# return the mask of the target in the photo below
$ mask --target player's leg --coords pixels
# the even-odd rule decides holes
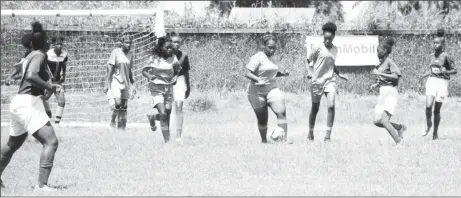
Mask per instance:
[[[158,111],[158,117],[160,121],[160,125],[161,129],[164,139],[165,143],[169,142],[170,137],[169,126],[169,118],[166,106],[164,102],[163,103],[159,103],[155,105],[155,107]]]
[[[120,103],[121,101],[120,106],[118,120],[118,128],[121,129],[126,129],[127,119],[127,117],[128,99],[122,99],[121,98]]]
[[[43,100],[43,104],[45,108],[45,110],[49,118],[51,119],[52,117],[51,109],[48,102],[45,100]]]
[[[320,106],[320,102],[323,94],[323,90],[320,89],[313,86],[312,88],[311,86],[311,99],[312,103],[310,112],[309,117],[309,127],[308,140],[314,140],[314,131],[316,119]]]
[[[288,128],[286,112],[285,96],[284,95],[281,91],[280,89],[275,89],[268,93],[267,100],[268,106],[270,107],[275,114],[277,118],[277,125],[282,128],[285,132],[284,140],[283,141],[288,143],[288,139],[287,136],[288,132]]]
[[[435,102],[434,109],[434,123],[433,140],[439,139],[438,138],[438,130],[441,118],[440,111],[441,108],[443,103],[441,102]]]
[[[384,128],[386,129],[396,143],[398,143],[401,141],[401,137],[398,134],[398,132],[393,126],[390,122],[391,114],[390,114],[386,111],[381,111],[381,114],[375,113],[374,120],[374,124],[379,127]]]
[[[115,108],[113,112],[112,118],[116,117],[117,119],[116,118],[117,126],[118,129],[121,123],[120,122],[121,118],[120,120],[121,115],[120,114],[122,107],[122,99],[120,97],[116,97],[115,99],[114,97],[115,106],[114,104]],[[111,121],[111,126],[113,122],[114,124],[116,123]]]
[[[430,77],[427,79],[426,86],[426,103],[425,107],[426,123],[426,128],[422,133],[423,136],[426,136],[429,132],[430,131],[433,124],[432,121],[432,111],[436,95],[437,95],[437,85],[433,83],[436,83],[435,79]]]
[[[261,137],[262,143],[267,143],[267,139],[268,121],[268,111],[266,98],[263,96],[258,95],[254,94],[248,94],[248,98],[256,116],[258,125],[258,129]]]
[[[33,137],[37,139],[43,146],[43,148],[40,159],[39,175],[38,180],[38,187],[43,189],[43,187],[47,188],[49,176],[50,176],[53,165],[54,159],[55,154],[58,148],[58,140],[55,134],[55,132],[50,122],[48,123],[37,131],[38,132],[33,133]]]
[[[330,91],[332,92],[325,92],[325,93],[327,100],[327,107],[328,111],[327,118],[327,128],[325,137],[324,141],[329,141],[331,137],[332,128],[334,124],[335,112],[335,95],[336,95],[334,91]]]
[[[27,138],[28,133],[24,133],[18,136],[12,136],[10,135],[8,140],[6,144],[1,148],[0,155],[0,177],[2,176],[3,172],[8,165],[14,153],[20,148]],[[3,183],[0,178],[0,184],[1,188],[5,188],[4,187]]]
[[[180,141],[182,133],[183,123],[184,118],[183,109],[183,101],[185,100],[185,96],[187,88],[183,76],[182,78],[178,77],[176,84],[173,87],[173,93],[175,102],[176,126],[177,128],[176,139]]]
[[[64,110],[65,102],[64,88],[65,87],[61,86],[61,90],[59,92],[55,93],[58,105],[57,104],[55,119],[55,123],[58,124],[60,123],[63,113]]]

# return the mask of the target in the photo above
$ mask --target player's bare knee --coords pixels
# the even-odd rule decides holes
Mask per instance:
[[[58,106],[63,107],[65,107],[65,100],[59,100],[58,102]]]
[[[383,125],[382,118],[380,117],[375,116],[374,120],[373,121],[375,126],[382,127],[383,127]]]

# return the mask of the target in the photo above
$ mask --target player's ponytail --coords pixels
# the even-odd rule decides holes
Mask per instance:
[[[264,46],[271,40],[275,41],[275,37],[273,35],[269,34],[265,34],[262,38],[262,42]]]
[[[443,43],[445,42],[445,30],[441,28],[437,30],[437,32],[436,36],[439,38],[441,38]]]

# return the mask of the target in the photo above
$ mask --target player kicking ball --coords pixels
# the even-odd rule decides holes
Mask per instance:
[[[453,58],[446,52],[444,51],[445,45],[444,30],[440,28],[437,32],[437,36],[434,40],[434,52],[431,56],[431,62],[428,71],[419,78],[422,80],[429,76],[426,83],[426,111],[425,109],[427,125],[426,129],[422,132],[422,136],[426,136],[430,132],[432,125],[432,109],[434,106],[434,121],[433,140],[438,139],[438,130],[441,118],[440,114],[440,110],[442,105],[444,101],[448,96],[448,88],[450,77],[458,72],[455,67]]]
[[[190,65],[189,58],[187,54],[180,50],[181,37],[175,31],[170,34],[172,40],[173,52],[176,56],[180,64],[182,69],[179,73],[176,82],[173,87],[173,92],[176,108],[176,114],[177,118],[176,122],[177,128],[177,135],[176,140],[181,141],[182,132],[184,116],[183,111],[183,104],[184,100],[188,98],[190,93],[189,71],[191,67]]]
[[[65,81],[66,72],[66,68],[68,60],[68,53],[62,50],[64,41],[64,37],[53,37],[52,40],[53,48],[47,52],[48,61],[48,66],[53,74],[52,83],[59,84],[61,88],[60,91],[55,94],[58,103],[56,111],[55,119],[55,123],[58,127],[59,125],[63,114],[65,103],[64,87],[63,84]]]
[[[391,38],[385,41],[380,43],[377,50],[377,54],[379,59],[380,64],[372,71],[372,74],[377,76],[378,80],[378,83],[372,85],[370,89],[376,89],[379,85],[379,93],[378,100],[377,104],[375,108],[374,123],[377,126],[381,128],[385,128],[394,140],[396,144],[400,143],[403,137],[403,134],[406,129],[406,126],[402,124],[397,124],[389,121],[393,115],[394,115],[398,100],[398,92],[397,88],[399,79],[401,78],[401,74],[400,70],[394,62],[388,57],[391,52],[395,41]]]
[[[328,109],[327,124],[327,129],[324,141],[329,141],[331,137],[331,134],[334,122],[335,112],[335,98],[337,86],[336,85],[336,79],[335,74],[344,80],[348,80],[346,76],[340,74],[335,64],[338,49],[333,43],[333,41],[337,28],[334,23],[329,22],[322,26],[324,41],[323,43],[313,49],[307,56],[307,60],[309,64],[308,69],[308,78],[311,78],[311,91],[312,105],[309,117],[309,129],[308,140],[314,140],[314,131],[316,119],[319,109],[322,96],[325,95],[327,102]]]
[[[286,114],[285,95],[277,86],[276,77],[289,76],[288,71],[280,72],[278,66],[272,62],[271,58],[274,54],[276,50],[276,39],[271,35],[265,35],[263,38],[263,50],[252,56],[246,67],[245,77],[251,80],[247,92],[249,101],[255,113],[257,119],[259,132],[263,143],[268,143],[267,139],[268,121],[268,107],[270,107],[277,117],[277,125],[284,130],[285,134],[282,141],[288,144],[293,143],[287,141],[287,136],[288,128]]]
[[[26,56],[23,65],[23,76],[20,83],[18,94],[14,96],[10,104],[11,122],[11,127],[9,137],[7,143],[1,148],[0,163],[0,177],[8,165],[15,152],[20,148],[27,138],[29,132],[43,145],[43,148],[40,159],[38,183],[34,188],[37,190],[51,191],[55,190],[48,186],[48,181],[54,162],[54,157],[58,147],[58,141],[43,104],[43,98],[48,98],[59,89],[59,85],[55,84],[51,84],[47,82],[52,76],[47,66],[46,53],[48,49],[47,36],[42,26],[38,21],[32,24],[33,30],[30,38],[31,42],[30,45],[33,50]],[[0,181],[2,187],[4,183]]]
[[[151,129],[155,132],[157,128],[155,122],[156,120],[160,121],[161,129],[165,143],[168,143],[170,139],[170,118],[172,106],[174,101],[173,94],[173,85],[181,68],[179,61],[173,52],[173,48],[171,39],[168,35],[158,39],[149,63],[143,68],[142,73],[149,81],[148,85],[150,92],[153,97],[153,107],[157,109],[158,113],[156,114],[147,115]]]

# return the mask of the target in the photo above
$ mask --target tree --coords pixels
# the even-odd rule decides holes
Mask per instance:
[[[407,1],[396,1],[390,0],[387,2],[391,5],[396,5],[397,9],[398,10],[400,14],[405,15],[405,16],[409,14],[414,10],[416,11],[420,11],[425,6],[429,9],[433,8],[434,7],[439,10],[440,10],[439,14],[444,16],[442,17],[445,18],[448,13],[453,9],[459,11],[461,6],[461,1],[457,0],[451,0],[435,1],[431,0],[425,1],[417,1],[413,0]],[[373,8],[374,7],[375,9],[378,5],[379,7],[379,2],[375,0]],[[356,6],[362,2],[363,1],[355,1],[357,2],[353,5]]]

